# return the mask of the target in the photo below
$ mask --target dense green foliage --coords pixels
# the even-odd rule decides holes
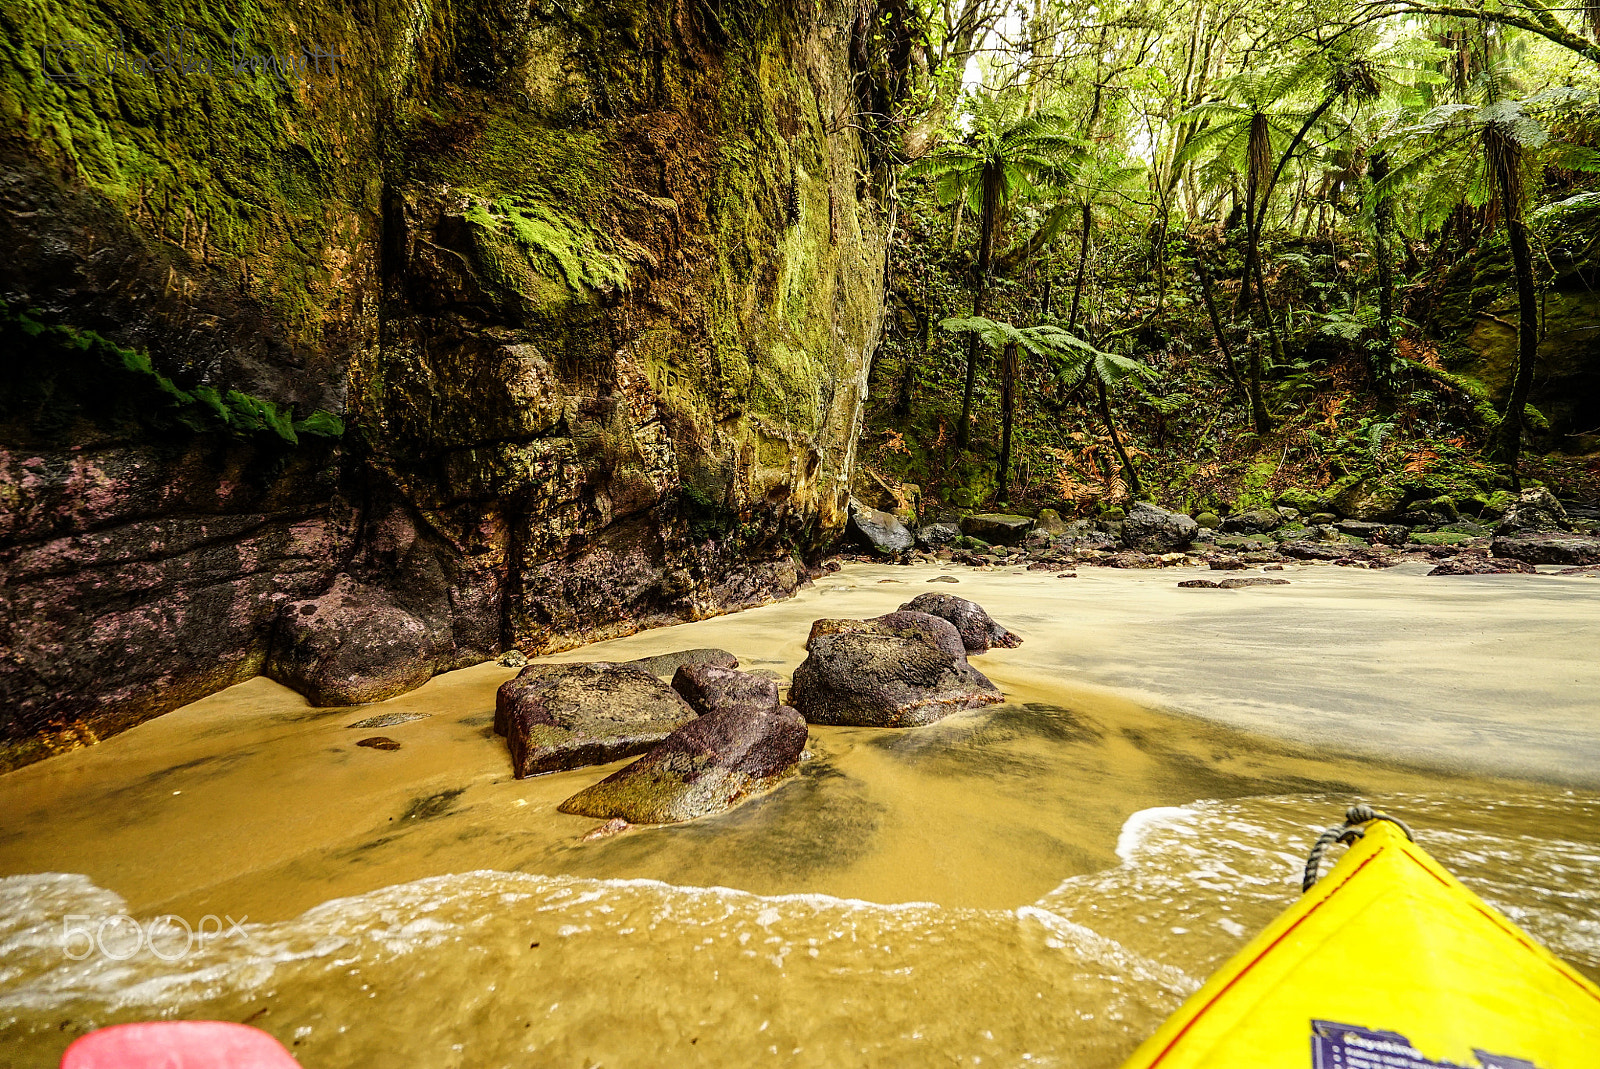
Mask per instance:
[[[1470,511],[1524,481],[1548,482],[1570,497],[1600,498],[1600,46],[1594,9],[1548,9],[1531,0],[1467,9],[1397,1],[1324,4],[1197,0],[1162,5],[1036,0],[1023,9],[971,0],[924,12],[926,84],[903,118],[909,132],[943,119],[940,137],[924,149],[907,133],[906,154],[923,153],[901,181],[889,328],[874,363],[864,463],[950,506],[1046,505],[1083,511],[1143,496],[1188,509],[1237,509],[1282,499],[1392,501],[1394,508],[1444,497]],[[1066,350],[1149,366],[1149,377],[1063,374]],[[967,34],[973,43],[958,97],[939,58]],[[1000,133],[1049,134],[1048,153],[1017,141],[1011,172]],[[1014,177],[985,198],[983,165]],[[969,373],[974,400],[960,404]]]

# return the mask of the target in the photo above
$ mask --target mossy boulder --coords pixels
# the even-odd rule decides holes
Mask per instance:
[[[925,635],[851,631],[817,636],[811,643],[807,658],[794,673],[789,699],[809,723],[885,727],[911,727],[932,723],[952,713],[1003,702],[1002,692],[961,657],[956,657]]]
[[[997,513],[980,513],[963,517],[960,526],[965,535],[988,543],[1012,546],[1020,544],[1034,525],[1034,519],[1025,516]]]
[[[726,811],[751,797],[769,791],[797,773],[808,735],[807,723],[795,709],[784,706],[762,711],[744,705],[712,711],[678,728],[633,763],[561,803],[559,811],[603,819],[621,819],[633,824],[663,824],[687,821]]]
[[[531,665],[498,689],[494,730],[506,737],[515,779],[607,762],[645,752],[697,715],[678,693],[655,676],[636,666],[601,662]]]

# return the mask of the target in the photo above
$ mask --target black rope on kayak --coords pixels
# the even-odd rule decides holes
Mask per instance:
[[[1320,834],[1308,857],[1303,876],[1302,893],[1308,891],[1319,881],[1322,858],[1327,849],[1336,842],[1351,844],[1365,835],[1365,825],[1378,820],[1391,822],[1400,828],[1409,840],[1414,841],[1414,837],[1408,826],[1399,819],[1377,811],[1365,804],[1356,804],[1347,810],[1344,823],[1330,827]]]

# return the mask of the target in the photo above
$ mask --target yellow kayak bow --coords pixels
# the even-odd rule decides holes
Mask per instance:
[[[1132,1055],[1125,1069],[1600,1069],[1600,990],[1466,888],[1412,841],[1402,825],[1357,806],[1339,832],[1358,839],[1333,869],[1220,969]],[[1316,851],[1306,881],[1316,880]]]

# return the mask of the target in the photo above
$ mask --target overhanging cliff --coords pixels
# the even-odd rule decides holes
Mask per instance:
[[[74,1],[3,14],[0,163],[0,323],[7,382],[0,390],[1,768],[113,732],[263,670],[330,705],[387,696],[511,646],[542,652],[673,620],[716,614],[792,592],[803,556],[841,526],[869,356],[877,336],[884,258],[883,175],[863,144],[851,56],[862,51],[857,6],[611,3],[247,4],[225,18],[200,0],[154,6]]]

